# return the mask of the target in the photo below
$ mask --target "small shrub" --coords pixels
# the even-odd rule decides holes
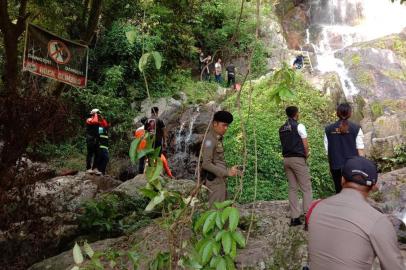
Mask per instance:
[[[133,231],[149,223],[150,218],[143,214],[143,210],[147,204],[146,199],[134,199],[126,195],[108,194],[97,199],[86,202],[83,206],[83,214],[78,218],[81,229],[87,232],[98,234],[115,235],[129,231]]]

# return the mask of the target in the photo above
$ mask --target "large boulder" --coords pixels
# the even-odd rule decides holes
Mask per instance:
[[[42,208],[45,213],[49,213],[50,210],[57,212],[74,212],[78,210],[81,204],[90,199],[94,198],[99,193],[109,191],[120,184],[122,182],[108,176],[98,176],[92,175],[82,172],[72,176],[62,176],[53,178],[43,182],[37,182],[35,185],[33,194],[31,196],[31,204],[36,207],[36,211],[41,211]],[[42,202],[48,202],[45,204]]]
[[[140,199],[144,196],[140,193],[140,189],[145,187],[147,183],[146,178],[144,174],[140,174],[134,178],[123,183],[111,191],[117,193],[121,193],[129,196],[133,198],[138,198]],[[183,194],[183,195],[187,195],[196,187],[196,183],[194,181],[183,179],[179,179],[173,180],[168,178],[166,183],[165,188],[170,191],[177,191]]]

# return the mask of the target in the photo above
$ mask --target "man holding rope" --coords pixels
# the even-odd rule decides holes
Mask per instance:
[[[234,166],[228,169],[224,157],[224,150],[222,141],[223,137],[233,120],[232,114],[227,111],[219,111],[214,114],[212,125],[202,145],[202,181],[209,190],[208,200],[210,206],[215,202],[221,202],[226,200],[227,194],[227,190],[226,183],[227,177],[237,176],[242,173],[238,170],[238,166]]]

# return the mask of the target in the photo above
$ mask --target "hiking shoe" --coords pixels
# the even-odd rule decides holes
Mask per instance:
[[[95,172],[91,169],[87,169],[89,170],[86,170],[86,173],[92,174]]]
[[[101,173],[98,169],[94,169],[94,174],[98,175],[98,176],[102,175],[102,171]]]
[[[302,225],[302,223],[300,219],[301,218],[293,218],[292,220],[291,218],[290,226],[297,226]]]

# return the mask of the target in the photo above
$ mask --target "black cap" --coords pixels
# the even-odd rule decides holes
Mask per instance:
[[[378,177],[377,168],[375,163],[363,157],[356,156],[347,160],[342,170],[342,174],[345,180],[366,186],[371,186],[376,184]]]
[[[231,124],[233,121],[233,117],[231,113],[227,111],[218,111],[214,114],[213,121],[228,123],[226,124]]]

